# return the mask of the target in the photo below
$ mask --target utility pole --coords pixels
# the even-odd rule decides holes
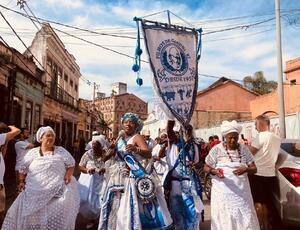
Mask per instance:
[[[279,114],[279,120],[280,134],[281,138],[285,138],[286,136],[285,115],[284,98],[283,77],[282,56],[281,35],[281,28],[280,7],[280,0],[275,0],[275,4],[276,22],[276,33],[277,53],[277,66],[278,84],[278,88]]]

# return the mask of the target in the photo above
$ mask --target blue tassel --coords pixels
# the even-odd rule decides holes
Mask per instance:
[[[134,72],[138,72],[140,68],[138,64],[134,64],[132,67],[132,69]]]
[[[137,77],[136,82],[139,86],[143,85],[143,80],[139,77],[139,73],[141,68],[141,56],[143,52],[143,51],[140,47],[140,36],[139,19],[136,17],[135,16],[133,20],[136,21],[137,29],[137,45],[135,51],[135,63],[132,67],[132,70],[137,73]]]
[[[142,79],[138,77],[136,80],[137,85],[142,86],[143,84],[143,79]]]
[[[139,56],[141,56],[143,52],[143,50],[138,47],[137,47],[136,51],[136,55]]]

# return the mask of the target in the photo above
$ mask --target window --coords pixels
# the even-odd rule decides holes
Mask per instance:
[[[40,124],[41,120],[41,106],[39,105],[35,105],[35,121],[34,126],[36,131],[37,129]]]
[[[32,108],[33,110],[32,102],[28,101],[26,103],[25,119],[25,126],[29,129],[30,133],[32,129],[32,111],[33,113]]]
[[[65,74],[64,76],[64,80],[67,81],[68,81],[68,75]]]
[[[48,57],[47,60],[47,65],[51,67],[52,66],[52,62],[51,58]]]
[[[58,78],[62,78],[62,69],[60,68],[58,68]]]
[[[290,85],[296,85],[296,79],[292,79],[294,80],[290,80]]]
[[[78,86],[79,85],[75,84],[75,89],[76,93],[78,90]]]
[[[70,80],[70,86],[73,87],[73,80]]]
[[[300,149],[298,149],[297,145],[298,147],[297,143],[282,143],[281,145],[281,149],[282,149],[288,153],[289,154],[295,157],[300,157]]]
[[[13,125],[14,123],[17,127],[21,127],[22,113],[23,98],[21,97],[14,96],[13,99],[13,117],[12,115]]]

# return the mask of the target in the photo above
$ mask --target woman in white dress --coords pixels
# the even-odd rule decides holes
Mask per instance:
[[[147,160],[151,158],[151,154],[143,138],[139,133],[143,127],[143,123],[136,114],[130,113],[126,113],[122,118],[121,123],[124,129],[124,137],[119,139],[117,143],[117,155],[115,160],[115,164],[110,167],[107,172],[107,185],[103,194],[103,201],[99,224],[99,229],[120,230],[135,229],[133,230],[161,229],[159,230],[169,229],[172,223],[172,220],[168,211],[161,187],[156,185],[159,183],[156,178],[150,175],[146,167]]]
[[[212,180],[211,203],[211,230],[260,230],[259,225],[254,206],[249,183],[247,174],[252,174],[256,173],[256,167],[252,155],[246,146],[238,144],[239,134],[242,130],[242,127],[235,121],[230,122],[224,121],[221,127],[222,134],[225,140],[211,149],[205,161],[205,171],[213,176]]]
[[[75,228],[75,222],[79,207],[79,197],[76,179],[73,177],[73,173],[75,162],[72,156],[63,148],[58,146],[54,146],[55,136],[55,132],[50,126],[42,127],[37,131],[36,137],[37,141],[41,143],[41,146],[30,150],[24,157],[20,165],[20,189],[23,190],[18,196],[8,211],[2,227],[3,230],[48,229],[54,229],[69,230]]]
[[[106,160],[105,155],[105,151],[106,145],[104,144],[104,140],[100,137],[92,139],[92,149],[88,150],[82,157],[79,164],[79,169],[81,172],[80,176],[78,180],[79,184],[80,202],[80,206],[79,213],[84,217],[89,220],[93,221],[98,219],[100,215],[101,203],[101,193],[102,187],[104,183],[105,163]]]

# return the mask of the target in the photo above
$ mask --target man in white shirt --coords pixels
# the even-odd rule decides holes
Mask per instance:
[[[20,130],[14,126],[8,126],[4,123],[0,122],[0,223],[2,223],[4,217],[5,205],[5,191],[4,184],[3,180],[5,171],[4,157],[6,153],[7,143],[20,133]]]
[[[256,127],[258,134],[251,144],[250,149],[254,156],[254,160],[257,168],[257,174],[249,176],[249,179],[253,198],[259,222],[262,230],[266,230],[269,229],[268,214],[268,205],[270,204],[271,200],[272,189],[274,189],[274,184],[276,179],[275,166],[277,160],[281,142],[280,138],[273,133],[269,131],[270,121],[268,117],[261,115],[256,118]]]
[[[28,141],[28,140],[30,132],[29,131],[27,128],[21,128],[21,133],[19,134],[19,138],[15,144],[16,156],[16,165],[15,167],[16,173],[17,175],[20,168],[20,165],[25,155],[28,150],[34,147],[35,146]],[[18,174],[17,177],[18,179]]]

